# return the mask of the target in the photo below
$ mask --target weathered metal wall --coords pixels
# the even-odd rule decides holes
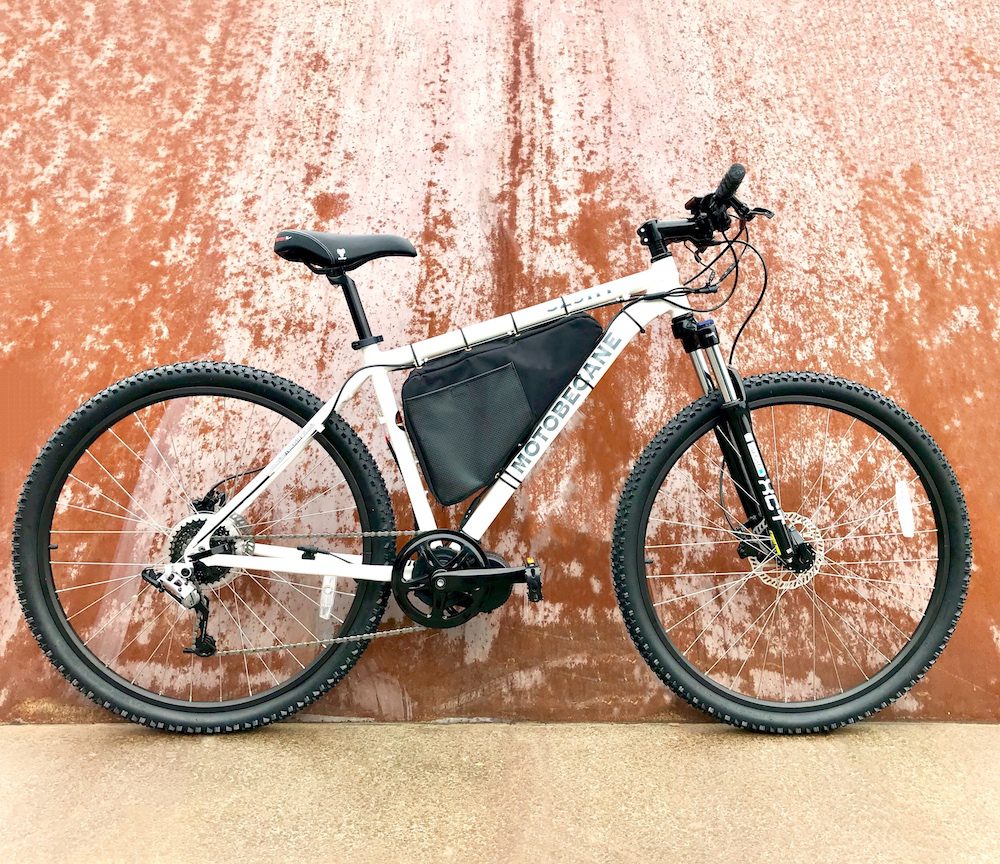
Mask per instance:
[[[314,5],[267,2],[22,2],[0,4],[0,238],[0,384],[2,391],[0,510],[0,720],[103,719],[48,667],[23,624],[11,588],[8,554],[14,499],[32,458],[57,424],[91,393],[144,366],[200,357],[235,360],[274,370],[326,395],[354,359],[343,300],[323,282],[272,256],[269,241],[281,226],[396,232],[412,237],[422,257],[375,262],[357,273],[371,318],[390,344],[414,339],[644,267],[634,228],[647,217],[675,215],[689,194],[709,189],[732,160],[749,166],[748,198],[779,212],[757,235],[771,265],[772,290],[740,353],[745,371],[804,367],[834,371],[887,391],[920,417],[948,453],[969,495],[978,562],[966,612],[952,643],[927,680],[884,717],[1000,719],[1000,623],[995,514],[1000,511],[996,454],[998,340],[996,187],[1000,13],[992,2],[744,3],[353,2]],[[691,374],[661,326],[628,353],[585,409],[586,421],[541,467],[486,540],[514,560],[529,552],[545,563],[547,603],[537,608],[514,602],[453,632],[375,645],[317,713],[381,718],[494,717],[544,719],[621,719],[693,716],[665,693],[632,650],[610,591],[609,536],[619,489],[642,445],[693,393]],[[348,412],[382,460],[387,455],[368,413]],[[718,318],[732,328],[753,300],[748,289]]]

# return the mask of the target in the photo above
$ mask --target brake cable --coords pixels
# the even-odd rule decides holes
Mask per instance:
[[[719,309],[730,301],[736,292],[739,282],[739,264],[743,253],[737,254],[734,248],[734,243],[745,247],[749,245],[746,240],[740,238],[747,235],[747,226],[745,221],[741,221],[740,229],[733,238],[725,237],[725,248],[709,262],[696,274],[683,283],[685,287],[711,269],[727,252],[733,256],[733,262],[713,284],[710,279],[707,284],[698,288],[685,290],[684,294],[689,296],[694,294],[709,293],[715,293],[724,281],[729,277],[730,273],[735,273],[733,283],[726,297],[715,305],[704,309],[693,309],[700,313],[709,313]]]
[[[761,265],[763,273],[761,290],[753,306],[738,329],[731,346],[729,357],[727,362],[731,365],[733,361],[737,344],[741,336],[762,303],[768,286],[768,274],[766,264],[763,257],[755,247],[746,242],[746,247],[755,254]]]
[[[706,264],[702,262],[696,249],[691,249],[689,243],[685,242],[685,248],[689,249],[699,264],[703,265],[701,270],[685,281],[682,285],[686,286],[693,282],[707,272],[728,252],[732,252],[732,243],[739,242],[741,237],[745,235],[748,229],[746,221],[740,219],[740,227],[735,236],[730,238],[723,233],[724,241],[718,244],[725,246],[713,259]]]

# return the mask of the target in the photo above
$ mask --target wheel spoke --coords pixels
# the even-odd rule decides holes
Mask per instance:
[[[765,652],[758,674],[757,681],[755,688],[755,696],[759,696],[759,689],[765,673],[771,645],[771,639],[769,635],[766,639]],[[785,592],[779,590],[777,594],[774,610],[771,615],[768,622],[761,631],[761,635],[768,631],[775,618],[780,621],[780,608]]]
[[[237,601],[245,607],[261,625],[275,641],[274,647],[282,650],[287,654],[303,669],[305,668],[304,664],[286,647],[283,646],[280,639],[247,602],[233,588],[230,583],[230,589]]]
[[[740,579],[731,580],[720,585],[713,585],[706,588],[694,591],[664,600],[652,603],[654,607],[675,603],[686,598],[703,594],[707,592],[715,591],[722,587],[734,585],[739,583],[747,577],[747,573],[742,573]]]
[[[131,609],[139,598],[144,594],[147,589],[151,587],[148,583],[143,582],[136,594],[119,609],[112,617],[84,642],[85,647],[87,645],[105,631],[107,627],[120,617],[121,614],[127,609]],[[99,602],[118,589],[113,590],[94,603]],[[93,604],[85,608],[90,608]]]
[[[839,668],[836,661],[836,657],[830,637],[829,627],[825,615],[818,605],[812,586],[809,585],[807,591],[812,603],[814,616],[817,611],[819,612],[823,626],[824,632],[830,653],[832,663],[834,667],[835,675],[840,693],[844,693],[845,689],[840,675]]]
[[[702,525],[686,522],[659,518],[650,516],[649,521],[666,524],[670,524],[678,526],[696,528],[701,530],[721,532],[729,535],[737,540],[741,539],[739,535],[731,529],[722,527],[717,525]]]
[[[692,541],[684,543],[656,544],[647,544],[643,547],[646,549],[681,548],[692,546],[730,544],[740,542],[734,538],[730,540],[720,540]]]
[[[191,499],[186,489],[171,465],[164,456],[143,422],[139,412],[135,412],[132,416],[146,436],[149,442],[171,475],[176,485],[177,490],[179,491],[193,511],[195,509]]]
[[[281,577],[273,571],[268,571],[274,574],[272,577],[265,576],[261,574],[256,574],[256,578],[272,582],[277,582],[286,584],[300,588],[305,588],[319,592],[323,590],[322,586],[310,585],[298,582],[294,582],[286,578]],[[334,589],[335,594],[352,597],[356,596],[356,592],[350,592]],[[305,598],[317,602],[307,595],[303,594]]]
[[[146,459],[141,456],[128,444],[123,440],[113,428],[108,430],[113,437],[167,488],[170,489],[171,487],[170,483],[164,480],[162,476],[156,470]]]
[[[144,517],[151,524],[155,525],[166,534],[166,528],[160,523],[155,520],[152,516],[125,488],[119,481],[88,448],[85,453],[112,481],[141,512]],[[117,504],[132,515],[139,515],[137,514],[132,514],[123,505]]]
[[[815,479],[809,488],[801,497],[802,506],[804,507],[812,494],[813,490],[819,487],[818,497],[822,501],[823,493],[823,482],[825,473],[826,461],[826,452],[829,435],[829,429],[832,412],[827,411],[826,414],[826,422],[823,440],[821,447],[821,470],[816,480]],[[848,434],[858,420],[854,419],[845,434]]]
[[[252,647],[252,643],[247,636],[242,626],[239,608],[239,604],[234,602],[235,614],[226,606],[219,593],[213,592],[217,598],[219,603],[236,625],[240,638],[241,649]],[[253,696],[252,680],[249,673],[248,654],[244,653],[242,655],[246,682],[249,696]],[[235,592],[230,588],[230,592],[235,599]]]
[[[888,583],[883,580],[878,580],[866,579],[851,574],[851,572],[838,567],[836,562],[827,562],[841,572],[833,573],[829,571],[822,571],[827,575],[841,578],[841,579],[866,582],[881,590],[895,602],[905,606],[919,616],[923,614],[923,610],[916,609],[908,604],[903,600],[889,591],[887,586],[890,584],[901,585],[906,583],[898,582]],[[920,585],[919,583],[913,583],[915,587],[930,588],[933,586]]]
[[[249,574],[251,579],[262,588],[267,595],[281,608],[291,616],[299,625],[312,639],[317,640],[320,638],[308,627],[302,623],[300,619],[269,591],[265,585],[256,578],[253,574]]]
[[[864,594],[860,592],[856,586],[852,586],[855,593],[875,611],[875,613],[894,629],[903,637],[904,643],[909,639],[911,634],[906,633],[901,629],[890,619]]]
[[[685,578],[705,576],[711,577],[728,576],[740,576],[747,575],[747,571],[741,570],[736,571],[708,572],[686,572],[670,574],[652,574],[647,576],[647,579],[680,578]]]
[[[702,604],[669,627],[665,632],[670,632],[705,608],[730,590],[730,586],[722,586],[718,588],[718,593],[714,594]],[[739,586],[733,596],[740,591],[750,577],[751,573],[742,579],[738,580],[735,584]]]
[[[736,589],[720,608],[713,617],[698,634],[694,639],[687,647],[684,652],[686,654],[694,647],[731,603],[744,588],[749,580],[749,577],[741,581]],[[669,632],[674,628],[672,627],[665,632]]]
[[[262,458],[261,455],[262,448],[270,444],[274,434],[283,418],[281,415],[278,415],[266,436],[259,442],[252,458],[246,463],[251,466],[258,464],[258,460]]]
[[[167,630],[133,677],[129,683],[135,684],[140,674],[143,672],[157,652],[169,636],[172,644],[173,631],[179,619],[180,613],[183,608],[178,604],[175,608],[175,615]]]
[[[886,476],[889,472],[894,470],[902,455],[897,452],[895,457],[891,463],[874,477],[865,488],[852,499],[840,512],[832,518],[834,523],[840,522],[843,518],[863,497],[877,483]]]
[[[816,591],[816,596],[820,603],[828,610],[834,613],[847,627],[852,632],[864,642],[880,654],[885,662],[889,662],[891,658],[887,657],[881,650],[858,630],[845,618],[841,612],[820,597]]]
[[[105,593],[81,609],[69,616],[67,620],[71,621],[78,616],[92,607],[118,591],[128,583],[124,579],[121,584]],[[127,579],[132,579],[141,578],[141,574],[133,574]],[[144,582],[143,585],[149,585]]]
[[[344,512],[355,509],[353,506],[346,507],[323,511],[300,514],[296,511],[285,516],[265,523],[257,523],[257,525],[251,527],[268,527],[288,520],[298,515],[300,519],[304,519],[308,517]]]
[[[128,643],[126,643],[112,659],[112,662],[117,661],[123,653],[153,626],[171,607],[164,603],[163,609],[150,621],[145,624]]]
[[[732,641],[715,662],[706,670],[706,674],[710,674],[715,668],[729,653],[751,630],[757,623],[762,618],[770,612],[777,600],[775,597],[775,601],[761,612],[741,634],[736,640]]]
[[[131,574],[131,575],[92,582],[81,585],[75,585],[55,590],[56,595],[70,591],[93,587],[98,585],[124,581],[136,578],[137,574]]]
[[[848,479],[874,445],[881,440],[881,437],[876,431],[872,439],[844,475],[831,489],[827,495],[809,516],[810,520],[814,519],[823,506],[828,502],[833,495]]]
[[[98,488],[87,483],[77,477],[71,472],[68,477],[94,493],[95,493],[123,511],[137,521],[144,522],[154,526],[162,533],[166,533],[166,528],[151,520],[147,513],[144,518],[123,505],[106,494]]]
[[[144,519],[139,519],[96,509],[70,503],[66,503],[65,507],[85,512],[108,516],[125,521],[151,525],[157,534],[161,534],[165,533],[155,523],[151,523]],[[139,533],[152,533],[150,532],[136,532]]]

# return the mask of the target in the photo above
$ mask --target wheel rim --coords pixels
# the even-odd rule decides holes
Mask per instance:
[[[208,658],[181,653],[190,644],[194,615],[138,578],[140,566],[166,562],[177,528],[193,516],[192,504],[217,478],[234,477],[220,487],[231,496],[255,475],[241,472],[264,465],[304,422],[294,411],[265,397],[222,387],[189,387],[147,396],[114,413],[91,431],[64,461],[43,509],[38,554],[51,613],[84,663],[120,690],[145,701],[189,711],[216,711],[268,701],[308,678],[337,650],[335,646],[312,646]],[[339,579],[329,620],[318,618],[320,577],[242,571],[204,584],[213,605],[211,620],[220,651],[319,640],[352,632],[364,604],[356,583]],[[356,533],[370,528],[359,488],[342,458],[324,438],[316,438],[288,471],[247,512],[245,526],[257,543],[264,534]],[[370,555],[370,548],[358,539],[263,538],[263,542],[284,546],[311,545],[343,553]],[[225,439],[227,448],[210,446]]]
[[[721,506],[717,498],[721,454],[712,432],[713,418],[691,433],[660,472],[642,514],[638,564],[644,606],[665,648],[684,671],[721,696],[747,706],[782,712],[812,711],[850,701],[883,683],[911,658],[940,606],[949,545],[939,499],[917,455],[893,429],[863,410],[828,398],[796,395],[751,399],[756,435],[789,520],[821,536],[820,565],[810,578],[780,571],[772,557],[742,560],[735,555],[742,534],[729,524],[742,510],[727,476]],[[898,508],[894,497],[897,478],[909,489],[914,537],[903,537],[898,523],[907,510],[905,498]],[[882,495],[888,475],[881,470],[889,453],[893,496]],[[704,566],[729,548],[727,566]],[[845,552],[881,548],[881,556]],[[891,518],[898,522],[894,533],[882,529]],[[906,575],[884,575],[889,567]],[[887,505],[870,519],[870,510]],[[813,617],[818,639],[813,643]]]

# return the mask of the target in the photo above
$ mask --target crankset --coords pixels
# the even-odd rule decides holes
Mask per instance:
[[[498,556],[486,552],[470,537],[455,531],[438,530],[419,535],[400,551],[394,564],[392,576],[392,588],[395,599],[405,614],[415,622],[431,628],[451,628],[466,622],[481,612],[490,612],[509,599],[514,583],[527,583],[529,600],[536,602],[542,599],[540,569],[532,560],[524,567],[510,567]]]

